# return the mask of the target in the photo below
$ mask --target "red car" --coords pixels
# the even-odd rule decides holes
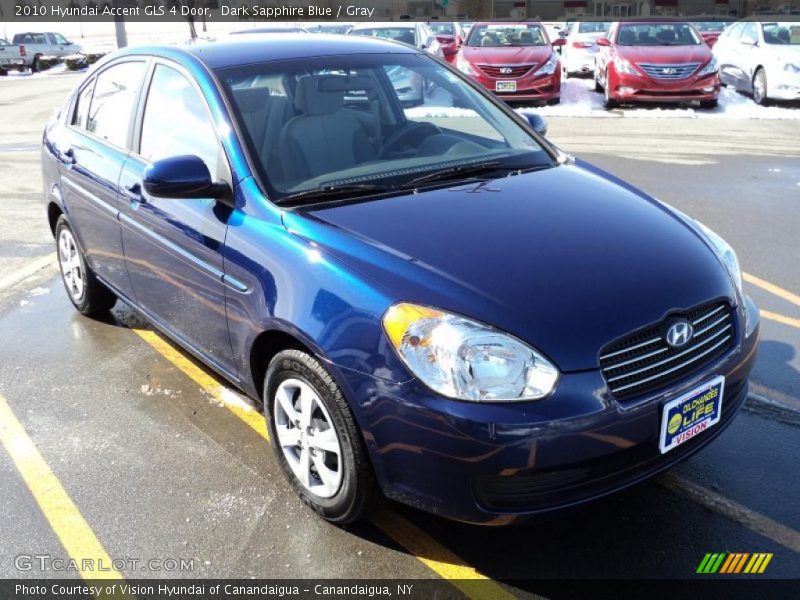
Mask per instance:
[[[695,27],[702,37],[705,42],[712,48],[723,31],[734,22],[737,20],[732,17],[716,16],[702,16],[695,18],[687,17],[687,20]]]
[[[463,42],[463,36],[460,24],[456,22],[450,22],[430,21],[428,25],[441,45],[445,60],[449,63],[455,63],[458,52]]]
[[[711,108],[717,105],[720,88],[719,70],[710,48],[692,25],[684,21],[651,19],[653,20],[628,20],[614,23],[607,37],[598,39],[597,44],[602,48],[596,58],[594,78],[596,91],[604,92],[606,108],[614,107],[621,102],[678,102],[699,101],[702,108]]]
[[[474,24],[456,59],[457,68],[506,101],[529,101],[555,103],[560,102],[561,72],[559,56],[553,46],[565,44],[562,38],[551,43],[543,26],[536,22],[507,23],[487,22]]]

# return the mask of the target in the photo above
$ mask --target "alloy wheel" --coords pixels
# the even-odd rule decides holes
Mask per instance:
[[[766,75],[763,69],[759,69],[755,75],[753,85],[753,95],[754,101],[758,104],[764,104],[767,93],[767,86]]]
[[[76,242],[71,232],[68,228],[63,228],[59,235],[58,248],[60,269],[68,292],[75,303],[80,303],[84,297],[86,287],[85,272]]]
[[[306,490],[321,498],[331,498],[339,491],[343,476],[343,468],[341,444],[330,414],[314,388],[299,379],[289,378],[280,383],[275,393],[275,401],[273,410],[278,444],[294,475]]]

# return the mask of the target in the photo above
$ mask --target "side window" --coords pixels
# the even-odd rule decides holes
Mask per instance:
[[[55,44],[64,45],[68,43],[67,40],[60,34],[58,33],[54,33],[50,35],[52,39]]]
[[[80,92],[77,99],[72,121],[72,125],[82,129],[86,129],[90,104],[95,82],[93,78]]]
[[[137,99],[145,71],[145,62],[125,62],[106,69],[97,76],[94,88],[94,93],[86,122],[86,130],[120,147],[126,147],[127,137],[133,109]]]
[[[175,70],[163,65],[157,65],[150,86],[142,125],[140,155],[147,160],[152,161],[173,156],[188,155],[195,155],[204,160],[213,178],[216,174],[219,151],[219,142],[217,134],[209,118],[205,101],[187,78]]]
[[[34,34],[30,37],[32,37],[31,43],[36,44],[47,45],[48,43],[47,39],[45,35],[46,34]]]

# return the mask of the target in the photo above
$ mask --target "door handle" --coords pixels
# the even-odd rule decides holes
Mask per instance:
[[[142,194],[142,189],[140,183],[136,183],[129,186],[125,186],[128,197],[131,202],[142,204],[146,203],[146,202]]]

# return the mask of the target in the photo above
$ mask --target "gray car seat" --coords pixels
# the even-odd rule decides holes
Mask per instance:
[[[360,121],[343,107],[345,92],[349,90],[371,90],[371,83],[366,77],[349,77],[338,75],[309,75],[298,80],[295,95],[295,109],[301,114],[287,122],[280,135],[284,173],[290,182],[313,178],[323,174],[351,168],[374,157],[378,149],[374,147]]]
[[[292,104],[287,97],[271,94],[269,88],[258,87],[254,88],[242,88],[233,90],[233,95],[245,126],[250,137],[256,154],[270,178],[283,179],[279,138],[285,124],[295,116]]]

